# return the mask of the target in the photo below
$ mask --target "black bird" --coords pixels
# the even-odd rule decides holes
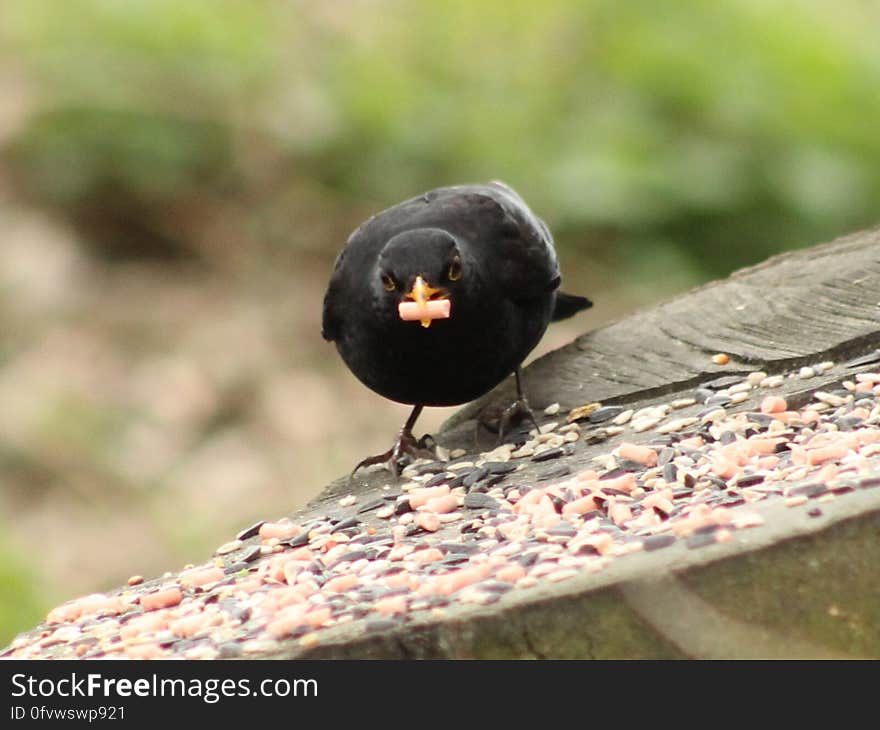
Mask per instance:
[[[424,406],[447,406],[465,403],[486,393],[512,373],[516,375],[517,401],[503,413],[499,426],[499,438],[512,417],[525,414],[534,420],[521,388],[520,365],[538,343],[550,322],[566,318],[592,305],[588,299],[558,291],[561,277],[551,235],[545,223],[533,214],[519,195],[507,185],[496,181],[483,185],[462,185],[435,189],[374,215],[353,232],[337,259],[324,300],[322,335],[335,344],[343,360],[358,379],[381,396],[415,406],[390,451],[361,461],[355,468],[385,462],[398,474],[403,456],[420,452],[411,430]]]

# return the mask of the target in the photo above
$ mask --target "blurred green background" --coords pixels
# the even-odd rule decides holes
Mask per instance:
[[[559,346],[580,332],[784,249],[822,241],[880,221],[880,5],[866,1],[550,0],[273,2],[250,0],[4,0],[0,16],[0,644],[41,619],[50,607],[75,595],[111,588],[137,572],[148,576],[201,560],[253,520],[285,515],[365,455],[384,450],[408,411],[360,387],[319,334],[321,298],[333,259],[350,231],[369,215],[406,197],[445,184],[503,179],[518,190],[555,233],[568,289],[594,298],[596,309],[550,331],[539,352]],[[436,408],[419,426],[434,429],[450,412]]]

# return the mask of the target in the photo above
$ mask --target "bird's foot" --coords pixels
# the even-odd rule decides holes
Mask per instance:
[[[392,448],[381,454],[365,458],[355,466],[349,477],[349,483],[359,469],[381,464],[393,474],[396,480],[400,475],[402,469],[413,460],[420,458],[436,458],[433,451],[434,445],[433,438],[428,434],[417,440],[410,430],[403,429],[399,433],[396,441]]]
[[[511,431],[525,421],[530,421],[534,428],[540,430],[533,412],[525,397],[521,397],[505,408],[493,407],[485,409],[477,419],[477,429],[476,436],[479,437],[479,428],[483,426],[493,433],[497,433],[497,444],[500,445]]]

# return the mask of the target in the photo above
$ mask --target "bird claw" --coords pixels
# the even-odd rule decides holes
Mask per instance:
[[[503,411],[499,420],[498,437],[497,444],[500,445],[503,441],[504,437],[509,431],[511,427],[517,425],[526,419],[530,420],[536,430],[541,431],[535,417],[533,411],[524,397],[520,397]]]
[[[430,450],[433,446],[433,438],[427,434],[417,440],[410,431],[404,429],[399,433],[396,441],[392,448],[381,454],[365,458],[357,464],[349,476],[349,484],[358,470],[381,463],[385,468],[393,474],[395,479],[399,478],[403,468],[411,461],[420,458],[436,458],[434,453]]]
[[[482,425],[488,430],[498,434],[497,445],[503,443],[505,437],[517,426],[525,420],[529,420],[535,428],[540,430],[534,415],[525,397],[521,397],[505,408],[492,407],[486,409],[478,416],[475,437],[479,438],[479,430]]]

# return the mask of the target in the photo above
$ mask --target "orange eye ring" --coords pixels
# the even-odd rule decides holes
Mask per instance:
[[[457,281],[462,278],[463,271],[460,258],[457,256],[452,260],[447,273],[447,277],[449,281]]]
[[[392,292],[396,290],[396,285],[394,281],[391,276],[385,273],[381,273],[381,277],[384,289],[388,292]]]

